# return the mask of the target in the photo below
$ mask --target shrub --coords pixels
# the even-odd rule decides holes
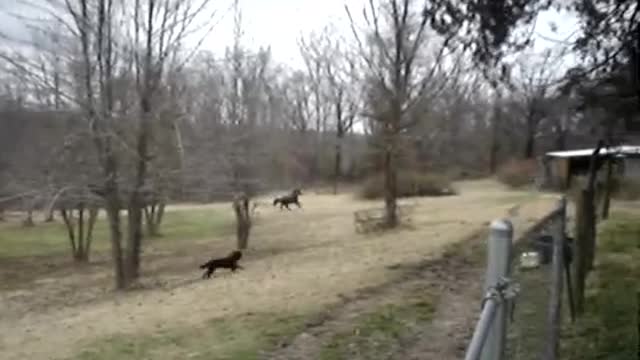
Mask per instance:
[[[456,194],[457,192],[453,187],[449,178],[445,176],[434,174],[423,174],[415,172],[410,172],[406,171],[398,173],[398,181],[397,185],[398,197],[427,196],[443,196]],[[378,199],[384,197],[384,178],[383,174],[377,174],[366,179],[362,185],[359,196],[366,199]]]
[[[520,160],[512,159],[500,167],[497,174],[497,177],[499,181],[508,186],[513,188],[517,188],[532,184],[537,172],[537,163],[534,159]]]
[[[486,172],[476,169],[468,167],[459,167],[453,166],[455,167],[448,168],[445,172],[451,180],[474,180],[481,179],[488,176]]]

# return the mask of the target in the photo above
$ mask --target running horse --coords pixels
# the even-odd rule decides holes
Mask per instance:
[[[289,194],[284,196],[278,197],[273,201],[273,206],[280,204],[280,209],[286,208],[288,210],[292,210],[289,208],[289,204],[295,204],[300,208],[301,208],[301,204],[298,200],[299,195],[303,194],[302,193],[299,189],[295,189]]]

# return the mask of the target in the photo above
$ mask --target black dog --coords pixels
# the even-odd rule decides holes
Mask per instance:
[[[289,210],[291,210],[288,205],[291,204],[296,204],[301,209],[301,205],[298,200],[298,196],[302,194],[300,190],[299,189],[295,189],[288,195],[276,198],[273,202],[273,206],[276,206],[279,202],[280,206],[280,210],[284,207]]]
[[[231,252],[228,256],[223,258],[213,259],[199,266],[202,269],[207,269],[207,271],[203,274],[202,278],[210,278],[211,276],[217,268],[224,268],[231,269],[232,272],[234,272],[238,269],[244,269],[237,263],[242,257],[242,251],[236,250]]]

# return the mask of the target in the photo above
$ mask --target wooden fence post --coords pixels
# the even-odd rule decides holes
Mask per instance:
[[[554,223],[553,244],[553,253],[549,305],[547,315],[547,337],[544,352],[544,360],[556,360],[558,352],[558,344],[560,332],[561,312],[563,285],[563,280],[565,240],[566,199],[563,197],[559,202],[557,219]]]
[[[585,244],[586,248],[585,254],[586,258],[586,273],[593,269],[595,256],[596,228],[596,222],[597,218],[596,211],[596,194],[592,191],[585,191],[584,194],[583,204],[584,208],[584,223],[586,238]]]
[[[585,208],[584,204],[585,196],[585,191],[581,191],[576,200],[575,209],[576,213],[575,226],[575,234],[573,251],[574,281],[574,287],[575,310],[577,316],[583,314],[584,308],[584,296],[586,275],[587,245],[587,234],[585,223]]]

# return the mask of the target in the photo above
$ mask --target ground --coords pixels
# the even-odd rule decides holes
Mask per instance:
[[[615,206],[610,218],[599,225],[595,267],[587,279],[587,289],[585,293],[585,313],[574,323],[565,320],[561,342],[560,355],[568,360],[589,360],[604,359],[615,360],[638,359],[640,340],[640,265],[640,223],[637,219],[640,215],[640,208],[637,203],[622,203]]]
[[[197,265],[213,255],[225,255],[234,245],[230,204],[176,206],[168,210],[164,238],[147,240],[144,247],[141,287],[125,293],[111,291],[112,282],[105,239],[96,238],[94,264],[80,268],[70,266],[66,256],[60,253],[65,246],[40,235],[19,243],[20,232],[6,228],[0,238],[4,252],[0,252],[0,319],[0,351],[5,359],[253,359],[257,358],[294,359],[390,358],[411,359],[413,355],[436,354],[438,359],[459,358],[460,347],[477,313],[483,264],[469,249],[480,249],[489,220],[510,215],[515,225],[516,236],[551,209],[556,198],[522,191],[508,191],[491,181],[459,182],[460,196],[402,200],[416,205],[411,222],[401,229],[375,235],[359,235],[354,232],[353,214],[355,210],[380,206],[379,202],[356,201],[351,194],[332,195],[307,193],[301,197],[303,210],[280,211],[263,200],[255,219],[249,249],[241,262],[246,269],[235,274],[222,271],[210,280],[201,280]],[[190,220],[209,216],[211,228]],[[46,243],[45,252],[36,246],[41,239]],[[60,224],[49,225],[60,231]]]

